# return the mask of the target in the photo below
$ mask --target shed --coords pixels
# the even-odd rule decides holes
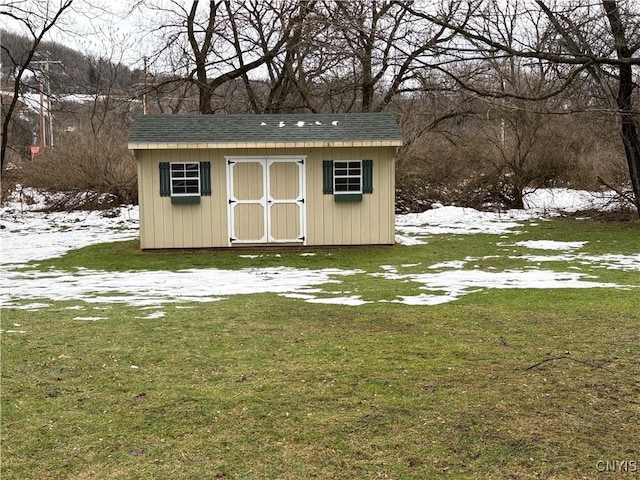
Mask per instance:
[[[384,113],[357,114],[177,115],[143,116],[134,121],[128,144],[137,161],[140,214],[140,245],[144,249],[231,247],[245,245],[390,245],[394,243],[395,154],[402,141],[400,130],[392,115]]]

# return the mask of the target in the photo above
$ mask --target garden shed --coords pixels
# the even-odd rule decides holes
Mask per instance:
[[[252,245],[389,245],[394,243],[395,154],[403,139],[393,115],[384,113],[356,114],[182,115],[142,116],[134,122],[128,144],[137,161],[140,214],[140,241],[142,249],[234,247]]]

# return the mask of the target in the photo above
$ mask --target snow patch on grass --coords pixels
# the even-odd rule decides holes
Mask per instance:
[[[520,246],[531,249],[544,250],[559,250],[563,251],[574,250],[581,248],[589,242],[584,241],[570,242],[564,242],[549,240],[532,240],[530,241],[523,241],[514,243],[516,246]]]
[[[153,309],[144,319],[161,318],[166,314],[158,309],[161,305],[219,301],[232,295],[273,293],[310,302],[358,306],[370,302],[361,296],[340,292],[330,294],[322,290],[323,285],[340,283],[341,277],[365,273],[361,270],[272,268],[257,268],[237,270],[193,269],[174,272],[158,271],[106,272],[79,269],[75,272],[24,270],[28,262],[60,256],[70,250],[93,244],[138,238],[138,208],[133,206],[120,208],[108,216],[100,212],[76,212],[42,213],[35,210],[43,207],[36,191],[29,194],[30,202],[26,202],[23,194],[0,208],[0,266],[0,306],[30,310],[46,309],[51,305],[40,301],[80,301],[99,304],[118,303]],[[575,263],[573,271],[582,265],[598,268],[640,271],[640,255],[590,255],[575,253],[587,242],[530,241],[515,242],[514,247],[563,252],[556,255],[515,255],[506,257],[531,262],[531,267],[508,271],[484,271],[477,266],[472,270],[463,270],[470,263],[481,259],[455,259],[423,267],[429,272],[400,273],[402,268],[417,267],[420,263],[381,266],[382,272],[369,274],[383,279],[418,283],[427,293],[397,297],[393,302],[414,305],[434,305],[452,301],[479,289],[504,288],[582,288],[619,287],[614,284],[597,282],[584,273],[539,270],[535,263],[560,261]],[[517,232],[527,221],[552,215],[559,211],[573,211],[605,207],[611,203],[611,195],[558,189],[532,191],[526,197],[527,209],[501,212],[486,212],[452,206],[443,206],[417,214],[398,215],[396,219],[396,243],[408,246],[425,244],[430,236],[440,234],[495,234],[504,239]],[[93,321],[106,317],[75,317],[79,320]],[[249,255],[239,257],[252,259],[262,255]],[[80,305],[68,309],[83,309]]]

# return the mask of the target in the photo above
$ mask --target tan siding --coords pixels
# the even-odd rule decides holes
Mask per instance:
[[[315,245],[394,244],[394,164],[392,157],[396,147],[382,147],[330,148],[255,148],[208,150],[137,150],[140,208],[141,248],[204,247],[219,247],[229,245],[226,156],[264,156],[293,155],[306,156],[305,168],[306,180],[306,244]],[[211,197],[202,196],[198,205],[172,205],[170,197],[159,197],[159,166],[160,161],[211,161]],[[335,202],[333,195],[322,194],[322,160],[358,160],[373,159],[373,194],[364,194],[362,202],[348,203]],[[290,166],[274,164],[272,170],[271,186],[274,195],[286,197],[292,193],[293,175],[297,175]],[[298,221],[291,205],[278,207],[273,211],[274,229],[278,236],[287,237],[298,228]],[[243,225],[243,234],[254,236],[265,227],[260,222]]]
[[[329,158],[324,156],[324,150],[314,150],[307,159],[306,168],[306,180],[307,184],[306,197],[307,243],[314,245],[321,245],[324,241],[324,234],[332,238],[333,226],[331,220],[327,215],[330,196],[322,194],[322,161]]]
[[[211,151],[152,150],[138,153],[140,201],[141,248],[185,248],[223,246],[227,246],[226,207],[226,182],[224,166],[219,164]],[[170,197],[159,197],[159,163],[172,161],[211,161],[212,196],[202,196],[199,205],[172,205]]]
[[[227,199],[226,168],[225,160],[221,152],[211,151],[209,158],[211,162],[212,188],[212,196],[208,198],[211,205],[212,217],[212,231],[211,233],[213,241],[210,245],[215,246],[227,246],[229,235],[228,231],[227,208],[228,204]]]
[[[376,244],[394,244],[394,164],[390,157],[396,149],[387,147],[377,148],[364,148],[339,148],[315,150],[308,160],[307,169],[307,200],[308,244],[327,245]],[[335,202],[333,195],[322,195],[322,160],[362,160],[373,159],[373,194],[364,194],[362,202],[347,203]]]
[[[152,178],[147,172],[150,168],[151,163],[148,159],[152,153],[140,151],[136,153],[137,164],[138,180],[140,227],[140,242],[141,248],[147,248],[153,244],[152,227],[154,219],[153,212],[154,195]]]
[[[140,244],[141,248],[151,248],[154,243],[152,226],[154,221],[154,187],[151,175],[147,174],[152,162],[148,161],[146,158],[152,155],[148,152],[138,152],[136,156],[138,162],[137,166],[138,178],[138,189],[140,225]]]

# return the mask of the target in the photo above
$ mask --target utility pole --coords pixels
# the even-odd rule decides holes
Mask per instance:
[[[47,60],[33,61],[31,63],[38,65],[40,74],[39,82],[40,102],[40,118],[39,143],[41,150],[47,146],[46,133],[46,124],[48,119],[49,129],[49,145],[53,147],[53,125],[51,97],[51,88],[49,75],[51,64],[58,64],[62,65],[61,61],[45,59]],[[44,96],[45,82],[46,80],[47,98],[46,117],[45,115]]]

